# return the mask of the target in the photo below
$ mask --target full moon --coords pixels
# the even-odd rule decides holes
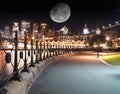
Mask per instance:
[[[71,12],[69,5],[66,3],[59,3],[55,5],[55,7],[54,5],[50,11],[50,17],[54,22],[58,23],[62,23],[68,20],[70,16]]]

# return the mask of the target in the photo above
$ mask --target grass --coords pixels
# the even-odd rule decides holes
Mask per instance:
[[[110,54],[106,56],[102,57],[103,60],[108,63],[114,66],[119,66],[120,64],[120,53],[113,53],[115,54]]]

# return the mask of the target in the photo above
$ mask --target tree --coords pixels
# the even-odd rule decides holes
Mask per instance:
[[[69,34],[71,35],[75,35],[79,34],[79,33],[76,27],[72,27],[70,30]]]
[[[95,36],[91,37],[90,42],[90,46],[93,46],[95,43],[98,47],[101,43],[105,43],[106,39],[105,41],[105,36],[101,34],[99,35],[93,35]]]

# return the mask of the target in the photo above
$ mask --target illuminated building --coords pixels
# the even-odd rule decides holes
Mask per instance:
[[[17,30],[18,34],[18,38],[20,36],[19,33],[19,23],[17,22],[13,22],[12,31],[12,37],[15,37],[15,33]]]
[[[36,37],[38,36],[38,25],[39,24],[35,23],[33,25],[33,36]]]
[[[21,34],[20,32],[21,37],[24,37],[25,31],[28,32],[30,32],[30,21],[23,20],[22,22],[21,20]]]
[[[47,37],[54,37],[55,33],[55,31],[50,29],[49,29],[47,33]]]
[[[6,25],[4,28],[4,30],[6,34],[10,34],[10,26]]]
[[[41,33],[40,31],[41,36],[46,35],[47,31],[47,24],[45,23],[41,23],[40,27],[41,25]]]
[[[90,33],[87,27],[87,24],[85,24],[85,26],[83,30],[83,34],[89,34]]]
[[[10,26],[6,25],[4,28],[5,36],[7,39],[9,35],[10,37]]]

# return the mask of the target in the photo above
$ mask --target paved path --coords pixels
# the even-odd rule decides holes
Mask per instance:
[[[28,94],[120,94],[120,68],[106,66],[106,65],[101,63],[97,57],[96,59],[96,53],[86,52],[82,53],[81,53],[75,56],[69,57],[66,60],[49,65],[36,80],[32,86]]]

